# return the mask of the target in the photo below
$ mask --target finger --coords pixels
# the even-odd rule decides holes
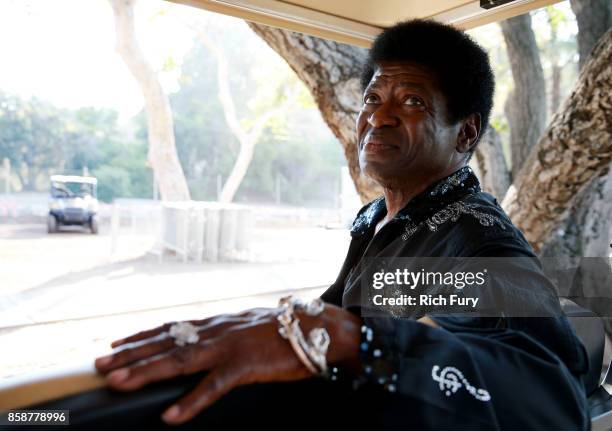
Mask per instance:
[[[138,341],[159,335],[160,334],[169,331],[170,327],[179,322],[173,321],[164,324],[152,329],[141,331],[127,337],[113,341],[110,346],[113,348],[129,343]],[[212,318],[206,318],[208,319],[194,320],[189,320],[185,321],[195,325],[200,325],[205,323]]]
[[[198,320],[188,320],[187,322],[197,325],[207,325],[217,321],[231,321],[232,319],[238,322],[248,320],[251,316],[259,317],[263,316],[267,313],[269,313],[269,309],[263,308],[255,308],[238,313],[234,315],[218,315]],[[166,323],[155,328],[139,332],[124,338],[115,340],[111,343],[111,347],[113,348],[132,342],[138,341],[158,335],[163,332],[167,332],[173,324],[178,323],[175,321]]]
[[[155,328],[138,332],[127,337],[113,341],[110,346],[114,348],[124,344],[137,341],[158,335],[163,332],[168,331],[171,326],[177,322],[169,322]]]
[[[161,419],[170,424],[180,424],[190,420],[206,408],[210,406],[220,398],[241,384],[242,377],[240,371],[235,368],[231,369],[217,368],[209,374],[187,395],[182,398],[164,412]]]
[[[132,390],[140,388],[150,383],[200,371],[205,369],[209,369],[214,366],[218,353],[218,349],[213,346],[212,343],[204,343],[190,345],[178,348],[168,353],[156,356],[137,364],[114,370],[106,376],[109,386],[121,390]]]
[[[157,341],[148,342],[132,348],[127,348],[107,356],[100,357],[95,360],[95,366],[101,373],[106,373],[114,369],[128,365],[133,363],[159,354],[167,351],[175,346],[174,339],[169,337],[165,334],[160,334]]]
[[[190,323],[194,324],[198,324],[198,335],[201,340],[214,338],[225,329],[235,324],[240,324],[248,321],[247,317],[234,317],[230,318],[218,316],[200,320],[191,320]],[[139,341],[150,340],[156,337],[167,337],[170,326],[174,323],[168,323],[156,328],[141,332],[112,343],[113,348],[119,347],[125,344],[135,343]],[[105,365],[108,359],[100,358],[103,362],[99,365]]]

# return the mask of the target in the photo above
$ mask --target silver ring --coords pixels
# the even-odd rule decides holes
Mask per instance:
[[[198,332],[198,328],[192,324],[188,322],[179,322],[170,326],[169,330],[169,334],[174,340],[175,344],[182,347],[187,344],[196,344],[199,340]]]

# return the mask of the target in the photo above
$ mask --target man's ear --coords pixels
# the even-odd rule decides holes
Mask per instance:
[[[461,153],[466,153],[477,143],[481,129],[481,117],[479,113],[472,113],[462,122],[457,139],[456,150]]]

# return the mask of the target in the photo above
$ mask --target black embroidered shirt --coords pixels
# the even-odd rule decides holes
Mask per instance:
[[[416,321],[419,316],[401,317],[394,316],[364,317],[364,337],[362,359],[365,371],[386,388],[399,396],[422,404],[406,425],[415,429],[507,430],[530,429],[587,430],[589,423],[583,377],[588,368],[587,354],[565,316],[561,313],[556,317],[529,318],[513,317],[462,317],[451,315],[430,315],[440,328],[434,328]],[[387,214],[384,196],[373,200],[359,211],[350,232],[352,238],[346,258],[337,279],[321,297],[326,301],[362,315],[361,284],[367,258],[390,257],[535,257],[534,252],[520,231],[512,223],[494,197],[482,191],[477,178],[469,167],[465,167],[432,185],[412,200],[375,234],[375,225]],[[537,293],[550,288],[535,258],[535,265],[527,269],[531,286],[513,286],[511,281],[501,287],[502,293],[523,290],[527,301],[538,301]],[[376,374],[371,361],[377,362],[384,375]],[[399,418],[402,414],[401,410],[388,413]],[[376,348],[368,346],[370,339],[375,339]]]

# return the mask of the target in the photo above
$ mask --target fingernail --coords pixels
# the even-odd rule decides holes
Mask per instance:
[[[179,415],[180,414],[180,410],[179,406],[175,405],[174,405],[163,414],[163,419],[166,420],[172,420],[176,419]]]
[[[120,344],[125,340],[122,339],[118,339],[120,340],[116,340],[111,343],[111,347],[114,347]]]
[[[100,357],[95,360],[95,364],[98,366],[104,366],[109,364],[112,360],[112,355],[110,355],[106,356]]]
[[[129,375],[129,370],[124,368],[123,369],[119,369],[112,372],[108,375],[108,379],[112,382],[114,383],[118,383],[123,381],[126,380]]]

